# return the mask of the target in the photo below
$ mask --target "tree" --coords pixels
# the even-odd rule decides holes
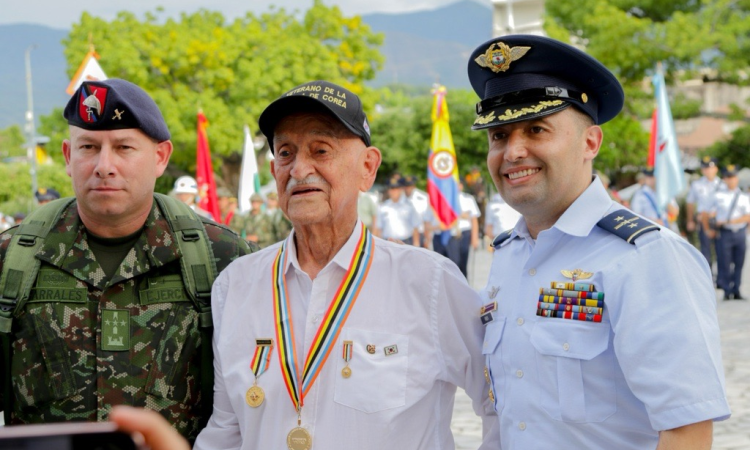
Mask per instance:
[[[361,95],[365,105],[372,106],[376,94],[363,85],[373,77],[384,61],[378,49],[383,39],[381,35],[372,33],[359,17],[345,17],[337,6],[327,7],[320,0],[315,0],[311,8],[300,17],[283,9],[272,9],[258,16],[251,13],[229,22],[220,13],[204,10],[191,14],[183,14],[177,19],[161,19],[159,8],[141,20],[131,13],[121,11],[111,22],[84,12],[64,43],[69,75],[73,74],[88,50],[90,36],[102,58],[98,61],[108,76],[127,79],[141,86],[152,95],[161,108],[171,132],[175,150],[171,161],[183,170],[194,173],[197,111],[202,107],[210,124],[208,131],[212,154],[216,156],[227,155],[242,148],[244,123],[254,127],[263,108],[284,92],[301,83],[317,79],[325,79],[344,86]]]
[[[428,88],[422,88],[419,96],[411,97],[404,91],[383,89],[380,106],[383,112],[372,115],[371,122],[373,145],[379,148],[384,156],[379,175],[379,180],[383,181],[393,172],[415,175],[421,180],[418,184],[423,189],[426,185],[427,162],[432,128],[431,115],[432,97]],[[485,132],[470,130],[475,118],[475,104],[478,98],[472,91],[456,89],[448,90],[447,98],[450,118],[450,126],[458,161],[460,176],[467,174],[472,166],[479,166],[485,173],[485,179],[489,179],[486,170],[487,137]],[[411,95],[415,93],[410,89]]]
[[[22,157],[26,155],[26,150],[22,145],[27,141],[20,127],[16,125],[13,125],[3,130],[0,130],[0,158],[17,157]]]
[[[667,80],[694,78],[707,68],[712,69],[719,75],[710,75],[731,83],[748,84],[745,72],[750,61],[750,42],[746,37],[750,31],[750,0],[547,0],[545,28],[549,35],[561,40],[584,46],[586,51],[612,70],[621,82],[626,92],[626,102],[624,110],[616,120],[604,127],[606,140],[596,164],[599,168],[611,171],[629,164],[644,165],[646,157],[647,136],[636,121],[649,119],[655,105],[649,87],[644,90],[643,81],[652,75],[657,62],[663,61]],[[700,113],[700,103],[676,96],[672,102],[674,118],[694,117]]]

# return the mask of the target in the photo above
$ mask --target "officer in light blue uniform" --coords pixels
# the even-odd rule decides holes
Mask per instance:
[[[714,217],[717,229],[717,248],[718,272],[717,281],[718,287],[724,291],[724,300],[744,300],[740,292],[740,286],[746,251],[747,226],[750,221],[750,197],[739,189],[738,169],[736,165],[727,165],[722,172],[722,178],[726,188],[719,191],[713,196],[713,200],[708,209],[707,217]],[[704,224],[708,221],[706,217]]]
[[[701,172],[703,176],[699,179],[692,182],[686,199],[686,227],[689,232],[697,230],[701,252],[711,267],[713,259],[712,254],[712,249],[716,249],[718,255],[718,248],[715,247],[716,241],[714,237],[710,237],[711,231],[708,226],[704,224],[704,218],[708,211],[709,206],[713,203],[715,194],[724,188],[724,184],[717,175],[719,170],[717,158],[705,156],[701,160]]]
[[[646,218],[660,225],[665,225],[665,214],[659,207],[656,199],[655,184],[656,182],[653,169],[643,169],[640,174],[643,179],[643,185],[634,193],[630,203],[630,209],[637,214]]]
[[[486,378],[500,423],[500,447],[504,450],[567,449],[666,449],[710,449],[714,420],[725,420],[730,414],[725,391],[715,297],[708,265],[702,255],[679,236],[640,217],[611,200],[600,180],[592,174],[592,163],[604,138],[600,126],[620,113],[625,95],[615,76],[599,62],[575,48],[545,37],[513,35],[496,38],[478,47],[470,57],[468,71],[472,87],[481,99],[473,129],[486,129],[489,137],[488,169],[501,196],[523,216],[513,229],[497,237],[488,284],[482,292],[485,305],[476,317],[486,326],[483,350],[486,360]]]

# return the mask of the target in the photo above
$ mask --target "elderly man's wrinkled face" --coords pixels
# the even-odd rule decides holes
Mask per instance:
[[[277,183],[280,207],[290,219],[295,227],[324,223],[334,224],[344,221],[356,220],[358,195],[360,190],[365,191],[371,187],[380,161],[380,152],[373,147],[367,147],[361,139],[351,133],[333,117],[322,113],[297,113],[283,118],[275,128],[273,145],[275,150],[275,158],[271,163],[271,169]]]

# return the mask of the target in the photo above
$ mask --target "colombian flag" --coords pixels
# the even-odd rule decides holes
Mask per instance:
[[[445,86],[440,86],[435,89],[431,116],[433,124],[428,164],[428,180],[427,185],[431,206],[443,230],[449,229],[456,221],[460,213],[459,194],[459,180],[457,160],[449,124],[448,104],[445,97],[447,92]]]

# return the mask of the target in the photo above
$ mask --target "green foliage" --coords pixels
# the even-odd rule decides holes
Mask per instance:
[[[750,149],[750,125],[745,125],[734,132],[729,140],[717,142],[706,150],[704,154],[717,157],[721,166],[729,164],[735,164],[741,167],[750,167],[750,152],[747,151]]]
[[[383,89],[382,93],[385,112],[371,116],[371,126],[373,145],[379,148],[384,156],[378,177],[379,181],[383,181],[393,172],[416,175],[419,179],[418,188],[426,188],[427,165],[432,127],[431,117],[432,97],[428,89],[423,88],[422,92],[406,91],[419,96],[409,97],[404,91]],[[480,167],[486,180],[490,180],[486,168],[487,138],[486,132],[470,130],[475,118],[475,105],[477,98],[473,91],[455,89],[448,91],[447,98],[451,131],[457,156],[459,172],[462,177],[469,172],[472,166]]]
[[[384,37],[371,32],[358,16],[345,17],[337,6],[325,6],[321,0],[315,0],[309,10],[300,15],[280,9],[272,9],[260,15],[249,14],[230,22],[217,12],[202,10],[192,14],[183,14],[177,19],[163,19],[159,9],[141,19],[128,12],[121,12],[111,21],[84,13],[64,42],[69,76],[73,75],[88,49],[90,35],[101,58],[99,62],[109,77],[125,78],[141,86],[153,96],[165,116],[175,148],[171,163],[190,173],[194,173],[196,144],[196,116],[200,107],[211,124],[207,129],[213,156],[227,155],[242,148],[244,123],[254,127],[264,107],[284,92],[298,84],[317,79],[324,79],[340,84],[361,95],[369,111],[376,95],[362,84],[371,79],[382,65],[383,58],[378,49]]]
[[[732,121],[743,121],[746,117],[746,113],[745,109],[734,103],[731,103],[729,106],[730,111],[728,115],[728,119]]]
[[[607,173],[614,173],[627,166],[644,166],[648,155],[649,133],[644,130],[640,122],[624,114],[620,114],[616,118],[602,126],[604,139],[598,155],[594,161],[594,168]]]
[[[22,130],[19,126],[13,125],[3,130],[0,130],[0,159],[11,157],[21,157],[27,155],[27,150],[23,146],[26,140]]]
[[[17,212],[29,212],[33,204],[33,197],[31,189],[31,183],[30,166],[26,163],[14,163],[12,164],[0,164],[0,211],[7,214],[13,214]],[[37,166],[37,182],[39,187],[55,188],[63,196],[73,196],[72,185],[63,165],[53,163]]]
[[[63,108],[56,108],[48,115],[40,117],[40,125],[37,130],[37,134],[49,137],[50,141],[46,146],[47,153],[55,163],[65,165],[64,157],[61,150],[63,141],[68,138],[68,125],[63,116]]]

